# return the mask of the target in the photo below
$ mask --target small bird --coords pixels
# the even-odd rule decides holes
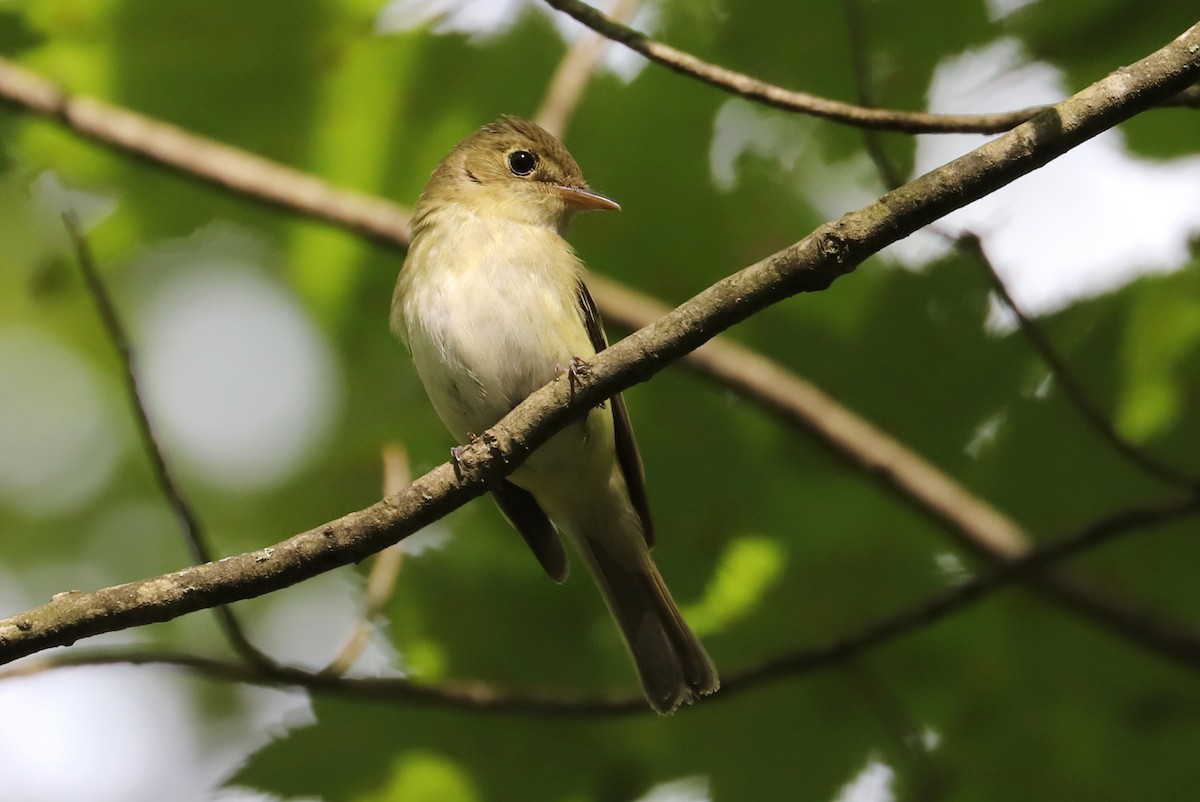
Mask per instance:
[[[584,281],[585,268],[563,235],[577,210],[619,210],[619,204],[589,188],[577,163],[559,141],[536,124],[507,115],[462,140],[434,170],[414,210],[412,242],[395,288],[391,311],[391,328],[407,345],[432,405],[452,435],[462,444],[493,425],[529,395],[565,372],[575,371],[608,345],[597,310]],[[523,537],[546,572],[558,583],[566,579],[569,565],[559,532],[571,539],[591,571],[629,649],[650,707],[663,715],[719,688],[719,679],[711,659],[683,619],[650,555],[653,537],[642,466],[624,402],[618,394],[548,440],[491,493],[503,513]]]

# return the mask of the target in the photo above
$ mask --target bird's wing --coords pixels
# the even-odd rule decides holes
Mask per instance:
[[[564,548],[560,538],[549,518],[532,495],[509,481],[505,480],[492,487],[492,496],[504,515],[523,538],[545,571],[555,582],[562,583],[568,575],[569,566]]]
[[[610,399],[614,425],[616,454],[633,506],[641,521],[643,534],[648,546],[653,546],[655,537],[645,486],[644,471],[627,410],[621,395],[617,394]],[[599,312],[585,284],[580,280],[578,294],[581,313],[591,342],[597,353],[603,351],[608,345]]]

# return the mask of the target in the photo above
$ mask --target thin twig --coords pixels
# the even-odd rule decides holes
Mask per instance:
[[[545,95],[533,119],[539,125],[560,139],[564,139],[567,127],[576,110],[600,60],[609,43],[608,39],[598,34],[589,34],[579,38],[568,50],[552,77]],[[620,23],[631,19],[641,4],[642,0],[619,0],[611,13],[611,18]]]
[[[544,0],[547,4],[606,37],[669,69],[735,95],[779,109],[828,119],[834,122],[858,127],[912,133],[1000,133],[1032,118],[1049,107],[1037,106],[1005,112],[976,114],[944,114],[875,108],[847,103],[773,85],[753,77],[700,59],[693,55],[652,39],[578,0]],[[1162,101],[1159,105],[1194,107],[1200,106],[1200,89],[1188,88]]]
[[[817,652],[800,653],[769,661],[737,677],[740,682],[780,674],[790,674],[801,668],[807,669],[860,653],[927,624],[941,619],[954,611],[973,604],[1004,585],[1039,572],[1118,537],[1148,527],[1172,522],[1200,513],[1200,493],[1159,504],[1133,507],[1102,518],[1067,535],[1030,550],[1026,555],[1003,564],[989,573],[976,576],[899,615],[884,619]],[[1200,643],[1192,643],[1189,647],[1174,654],[1175,661],[1193,669],[1200,668]]]
[[[210,562],[215,558],[206,540],[194,510],[184,496],[167,461],[142,398],[130,340],[97,266],[79,222],[71,211],[64,211],[62,217],[88,290],[109,340],[117,353],[128,402],[133,413],[139,437],[161,493],[174,513],[193,562],[197,564]],[[231,645],[240,656],[255,663],[271,663],[270,659],[250,642],[238,619],[227,605],[217,605],[213,609],[222,630]]]
[[[1027,315],[1015,301],[986,253],[978,236],[968,231],[954,238],[957,247],[976,261],[984,271],[999,299],[1014,316],[1021,331],[1055,378],[1079,413],[1106,443],[1126,459],[1154,478],[1182,489],[1193,490],[1200,488],[1200,479],[1163,462],[1127,440],[1118,432],[1112,422],[1090,399],[1087,392],[1036,321]]]
[[[384,549],[376,554],[366,583],[362,613],[338,654],[323,670],[324,674],[341,675],[348,671],[361,655],[369,641],[373,620],[379,615],[393,594],[404,559],[404,551],[399,543]],[[382,456],[384,471],[383,493],[386,497],[401,493],[411,482],[411,470],[407,451],[401,443],[389,443],[384,446]]]
[[[849,42],[857,100],[860,105],[871,108],[876,106],[870,70],[869,49],[859,0],[843,0],[843,9],[847,22]],[[903,178],[893,164],[884,147],[880,129],[862,128],[862,135],[867,152],[881,178],[885,189],[890,190],[903,184]]]
[[[688,53],[652,39],[637,31],[614,20],[579,0],[545,0],[547,4],[612,40],[667,68],[733,94],[779,109],[811,115],[854,126],[892,130],[908,133],[999,133],[1025,122],[1044,110],[1042,106],[991,114],[942,114],[871,108],[842,102],[770,84],[753,77],[702,60]]]
[[[724,673],[721,692],[705,702],[705,707],[776,681],[840,665],[905,635],[931,625],[973,605],[1013,582],[1032,579],[1038,572],[1125,535],[1200,514],[1200,493],[1167,502],[1131,507],[1099,519],[1003,565],[941,591],[899,613],[885,616],[853,633],[820,647],[791,651],[744,668]],[[101,651],[58,655],[26,661],[0,672],[0,680],[31,675],[47,670],[71,666],[112,664],[169,665],[184,667],[211,677],[257,685],[302,687],[310,690],[353,697],[438,705],[478,712],[515,712],[551,716],[589,716],[645,713],[645,704],[641,693],[590,695],[513,690],[477,681],[432,685],[401,678],[352,678],[279,665],[260,666],[222,661],[195,655],[155,652]],[[1200,646],[1175,654],[1178,662],[1194,670],[1200,669]]]

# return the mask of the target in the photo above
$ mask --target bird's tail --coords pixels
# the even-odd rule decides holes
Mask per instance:
[[[719,678],[712,660],[682,617],[653,561],[634,512],[613,517],[610,506],[608,515],[598,516],[587,522],[577,522],[572,534],[620,630],[634,663],[649,704],[660,714],[672,713],[680,704],[690,703],[698,696],[710,694],[719,688]]]

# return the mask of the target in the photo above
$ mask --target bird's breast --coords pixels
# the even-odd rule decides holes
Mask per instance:
[[[568,244],[552,230],[501,220],[484,220],[471,215],[456,215],[435,222],[415,238],[397,288],[398,328],[407,340],[419,373],[439,414],[458,438],[489,427],[532,392],[550,381],[573,357],[588,358],[595,354],[579,311],[578,293],[581,265]]]

